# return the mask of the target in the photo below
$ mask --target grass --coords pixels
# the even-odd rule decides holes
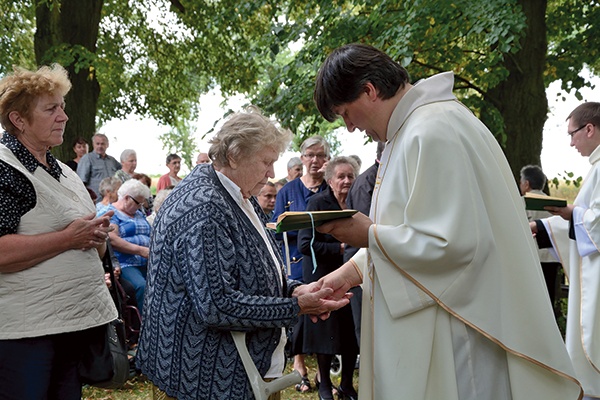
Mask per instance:
[[[151,383],[141,376],[137,376],[126,383],[124,388],[115,390],[101,389],[86,386],[83,390],[83,394],[82,398],[85,400],[146,400],[151,399]],[[282,392],[281,399],[286,400],[317,399],[318,395],[314,389],[314,377],[317,370],[316,359],[312,356],[306,356],[305,361],[309,371],[309,376],[314,390],[305,394],[295,391],[294,387],[288,388]],[[339,377],[332,376],[332,381],[334,385],[339,385]],[[291,372],[291,364],[289,361],[285,373]],[[357,372],[355,372],[355,388],[358,388],[357,381]]]

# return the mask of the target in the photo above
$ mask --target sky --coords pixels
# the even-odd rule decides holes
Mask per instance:
[[[581,157],[577,151],[569,145],[566,117],[580,102],[574,96],[561,91],[559,83],[555,82],[548,87],[547,94],[550,109],[543,133],[543,146],[541,156],[542,167],[549,178],[565,175],[565,171],[574,173],[576,177],[585,176],[590,167],[587,158]],[[124,149],[134,149],[137,153],[138,162],[136,171],[150,175],[168,173],[164,162],[169,150],[163,150],[159,135],[169,131],[169,127],[161,126],[153,119],[141,119],[133,116],[124,120],[111,120],[98,130],[109,137],[109,146],[107,153],[118,159]],[[196,132],[196,140],[200,151],[207,152],[209,145],[201,137],[212,128],[214,121],[223,114],[222,98],[216,90],[200,97],[201,110]],[[341,144],[340,155],[358,155],[363,161],[361,171],[366,170],[375,161],[376,143],[365,143],[365,135],[358,131],[351,133],[344,129],[340,129],[338,137]],[[299,156],[298,152],[285,152],[275,164],[275,174],[277,179],[285,177],[287,161],[294,156]],[[600,101],[594,94],[592,89],[582,89],[583,101]],[[244,102],[242,98],[235,98],[226,105],[237,112]],[[592,83],[600,85],[600,78],[593,78]],[[186,168],[182,167],[181,175],[188,174]]]
[[[581,90],[582,100],[578,100],[573,94],[569,95],[561,91],[559,82],[553,82],[547,90],[547,94],[550,112],[544,127],[541,158],[542,167],[547,176],[551,178],[558,176],[558,174],[565,175],[565,171],[574,173],[576,177],[580,176],[585,177],[591,166],[590,165],[587,157],[583,157],[578,153],[576,149],[570,146],[570,138],[567,133],[567,124],[566,119],[570,112],[580,104],[586,101],[600,102],[598,95],[594,96],[594,90],[590,88],[585,88]],[[591,79],[594,86],[600,85],[600,77],[595,77]]]

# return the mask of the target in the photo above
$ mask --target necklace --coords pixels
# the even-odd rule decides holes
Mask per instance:
[[[318,192],[319,189],[323,182],[324,181],[320,180],[322,181],[313,186],[308,186],[308,184],[309,183],[305,182],[304,176],[300,178],[301,180],[301,181],[308,190],[315,193]],[[308,180],[307,178],[306,180]],[[314,180],[313,181],[314,183]]]

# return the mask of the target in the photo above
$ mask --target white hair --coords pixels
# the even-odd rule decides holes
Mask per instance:
[[[140,181],[136,179],[129,179],[122,184],[118,191],[118,198],[119,200],[127,196],[136,197],[142,197],[146,199],[150,198],[150,189]]]
[[[124,149],[120,156],[120,161],[123,162],[127,160],[131,155],[136,155],[136,151],[132,149]]]

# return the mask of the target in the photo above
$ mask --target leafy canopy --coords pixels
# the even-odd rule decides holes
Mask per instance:
[[[234,1],[230,0],[170,0],[125,1],[105,0],[103,5],[96,53],[78,47],[58,46],[50,53],[54,59],[76,63],[77,68],[94,68],[101,88],[97,118],[98,123],[132,114],[153,118],[175,129],[164,136],[167,143],[177,143],[177,135],[189,129],[188,123],[198,117],[199,95],[218,85],[225,96],[242,93],[268,113],[274,115],[297,134],[297,144],[308,135],[330,132],[341,123],[328,124],[319,116],[312,99],[315,75],[326,55],[333,49],[345,43],[364,42],[379,47],[408,68],[414,80],[442,71],[451,70],[456,74],[456,94],[473,110],[485,109],[492,115],[491,128],[504,141],[502,118],[488,90],[504,80],[508,73],[502,62],[519,50],[527,22],[518,0],[495,0],[476,2],[469,0],[357,0],[353,1],[275,0]],[[549,0],[545,17],[549,45],[544,76],[547,84],[559,78],[565,90],[576,90],[588,84],[577,75],[585,65],[595,72],[599,66],[600,36],[600,11],[596,0]],[[0,22],[0,74],[6,73],[15,64],[31,68],[34,64],[33,47],[35,6],[60,7],[60,0],[0,0],[5,16]]]

